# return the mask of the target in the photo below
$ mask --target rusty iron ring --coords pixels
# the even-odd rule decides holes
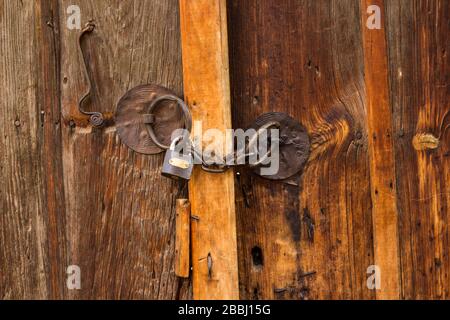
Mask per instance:
[[[280,123],[280,127],[279,170],[277,174],[269,176],[260,174],[261,167],[252,168],[252,171],[263,178],[270,180],[284,180],[302,171],[309,158],[310,150],[311,147],[310,140],[307,130],[295,119],[284,113],[278,112],[269,112],[257,118],[251,127],[257,130],[266,124],[274,121]]]
[[[182,139],[188,141],[191,129],[192,129],[192,117],[188,107],[183,100],[176,96],[171,94],[166,94],[168,95],[163,95],[155,99],[150,105],[149,110],[149,115],[153,114],[154,110],[158,103],[165,100],[169,100],[174,101],[178,103],[182,110],[184,115],[185,129],[186,130],[185,135]],[[152,121],[148,121],[147,130],[152,141],[160,148],[164,150],[167,150],[171,147],[160,142],[155,133],[152,125]]]
[[[118,135],[123,143],[130,148],[138,153],[151,155],[160,153],[166,151],[156,145],[150,137],[148,130],[149,124],[152,124],[153,129],[159,141],[165,144],[170,145],[172,138],[171,136],[175,130],[184,128],[184,115],[177,103],[170,101],[164,101],[159,103],[152,114],[148,114],[149,107],[156,98],[166,95],[176,95],[174,92],[164,87],[154,84],[144,84],[135,87],[126,92],[120,99],[117,104],[114,118]]]
[[[247,148],[247,152],[249,155],[249,151],[253,145],[257,142],[262,132],[268,130],[273,127],[280,129],[281,125],[280,122],[276,121],[269,121],[269,122],[263,125],[258,129],[256,134],[250,139]],[[250,165],[250,167],[254,168],[255,167],[261,166],[271,153],[271,150],[269,150],[264,154],[266,155],[261,156],[259,160],[255,163]]]
[[[221,165],[213,164],[209,164],[204,161],[202,156],[200,152],[196,149],[194,145],[190,145],[193,149],[195,157],[196,155],[202,162],[202,170],[211,173],[223,173],[238,163],[240,159],[245,158],[249,156],[255,154],[249,152],[250,147],[252,147],[258,140],[262,132],[269,129],[273,127],[279,129],[281,125],[279,121],[269,121],[269,122],[261,126],[254,135],[249,139],[249,143],[244,148],[244,153],[239,157],[237,156],[238,152],[234,152],[225,156],[224,160],[225,164],[229,158],[232,157],[236,160],[234,165],[220,164]],[[263,163],[271,153],[271,150],[269,150],[255,163],[250,165],[251,168],[255,168],[262,165]]]

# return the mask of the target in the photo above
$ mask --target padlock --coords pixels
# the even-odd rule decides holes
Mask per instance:
[[[162,175],[176,180],[189,180],[191,176],[193,168],[193,157],[189,149],[187,154],[182,153],[182,147],[178,147],[179,150],[176,150],[176,144],[182,139],[182,144],[184,140],[182,136],[181,136],[172,141],[170,148],[166,152],[162,169]]]

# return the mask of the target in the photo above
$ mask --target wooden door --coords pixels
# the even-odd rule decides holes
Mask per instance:
[[[304,172],[281,184],[273,183],[245,174],[236,193],[240,286],[241,299],[299,299],[448,298],[450,293],[449,227],[449,99],[448,80],[449,70],[448,40],[449,2],[444,0],[408,0],[384,1],[326,0],[246,1],[232,0],[228,2],[233,123],[234,127],[247,127],[261,113],[272,111],[286,112],[306,126],[312,140],[311,156]],[[368,5],[377,5],[381,15],[381,29],[369,29],[365,23],[373,13]],[[374,269],[376,265],[381,273],[381,289],[369,291],[367,282]]]
[[[176,183],[160,176],[161,156],[145,156],[133,152],[121,143],[110,122],[100,129],[92,128],[77,109],[78,99],[88,90],[81,59],[76,41],[81,30],[70,30],[67,26],[69,5],[79,5],[83,25],[93,18],[97,29],[83,44],[94,86],[93,95],[85,109],[105,112],[110,118],[121,95],[138,84],[159,83],[182,95],[182,79],[178,0],[94,1],[8,1],[0,1],[0,21],[2,34],[0,87],[1,93],[0,140],[1,162],[0,269],[0,299],[51,299],[68,298],[97,299],[105,298],[126,299],[173,299],[190,297],[190,282],[177,279],[173,271],[174,245],[175,199],[186,194]],[[72,265],[80,266],[81,274],[81,290],[69,290],[66,284],[68,268]]]
[[[310,159],[302,172],[282,182],[270,182],[240,168],[218,177],[197,179],[203,172],[196,170],[193,185],[205,188],[199,192],[191,192],[205,224],[196,230],[204,234],[193,245],[221,246],[223,261],[237,254],[240,299],[370,299],[397,298],[448,299],[450,295],[449,198],[449,62],[448,45],[450,2],[445,0],[226,0],[230,68],[232,127],[247,128],[260,114],[271,111],[286,112],[306,127],[312,142]],[[196,106],[195,117],[206,113],[207,122],[228,126],[228,120],[216,115],[212,105],[220,100],[221,107],[229,106],[227,93],[224,0],[181,0],[186,7],[206,6],[219,15],[199,22],[196,15],[185,14],[184,21],[197,20],[180,27],[179,0],[58,0],[38,1],[0,0],[0,182],[0,299],[191,299],[193,288],[204,288],[202,297],[236,297],[235,265],[214,264],[221,269],[213,275],[224,275],[220,284],[209,282],[205,252],[198,250],[195,286],[190,279],[178,279],[175,275],[175,199],[188,196],[187,188],[160,176],[162,155],[146,156],[133,152],[121,143],[112,120],[118,98],[138,84],[158,83],[183,96],[181,33],[194,26],[184,45],[209,45],[197,32],[213,26],[222,28],[220,33],[210,33],[221,59],[209,53],[204,61],[218,68],[184,64],[186,78],[198,73],[211,79],[204,87],[198,77],[187,85],[187,102]],[[78,101],[89,88],[76,42],[80,31],[68,28],[71,4],[80,7],[82,24],[94,19],[95,32],[82,42],[94,91],[85,108],[106,113],[106,125],[95,129],[78,110]],[[227,187],[227,207],[200,203],[210,181],[217,181]],[[227,234],[234,234],[232,217],[236,214],[237,244],[214,238],[224,233],[207,233],[210,226],[220,228],[224,220]],[[72,288],[66,283],[75,266],[81,273],[81,288]],[[366,22],[380,8],[380,28],[368,28]],[[185,60],[192,61],[203,56],[193,49]],[[213,218],[212,209],[225,212],[220,221]],[[373,287],[372,275],[381,276],[380,288]],[[208,100],[208,109],[201,109],[203,101],[195,98]],[[220,197],[220,190],[210,193]]]

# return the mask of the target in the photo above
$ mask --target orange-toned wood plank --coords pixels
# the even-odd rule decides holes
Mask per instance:
[[[178,277],[187,278],[189,277],[190,259],[189,261],[190,253],[190,205],[189,200],[185,199],[177,199],[176,208],[176,229],[175,252],[175,273]]]
[[[449,159],[450,141],[450,93],[448,85],[448,77],[450,66],[448,22],[450,18],[450,2],[446,0],[400,0],[386,2],[387,30],[390,60],[390,87],[396,142],[396,167],[399,215],[399,244],[402,281],[401,286],[402,298],[409,300],[414,299],[450,299],[450,282],[448,278],[450,271],[450,230],[449,225],[450,213],[450,163]]]
[[[392,116],[389,95],[388,68],[385,21],[384,11],[385,5],[384,0],[361,0],[361,9],[365,70],[367,118],[368,125],[371,190],[373,209],[372,213],[373,217],[375,262],[381,272],[381,287],[377,292],[377,299],[396,299],[400,298],[398,244],[398,227],[396,199],[395,167],[393,141],[393,131]],[[367,8],[371,5],[377,5],[381,10],[381,29],[369,29],[366,25],[368,15]]]
[[[191,108],[194,121],[201,120],[204,131],[210,128],[224,130],[231,127],[231,118],[226,11],[226,0],[180,0],[181,31],[183,60],[183,73],[185,98]],[[235,299],[239,297],[238,288],[237,252],[234,191],[234,181],[232,169],[222,174],[211,174],[195,168],[189,187],[192,214],[196,216],[192,228],[192,246],[193,292],[195,299]]]

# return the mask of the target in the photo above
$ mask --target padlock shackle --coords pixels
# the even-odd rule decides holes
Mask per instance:
[[[183,135],[179,135],[181,136],[178,136],[174,139],[171,141],[170,147],[169,145],[169,150],[174,151],[175,151],[176,144],[181,141],[183,141],[185,137]]]

